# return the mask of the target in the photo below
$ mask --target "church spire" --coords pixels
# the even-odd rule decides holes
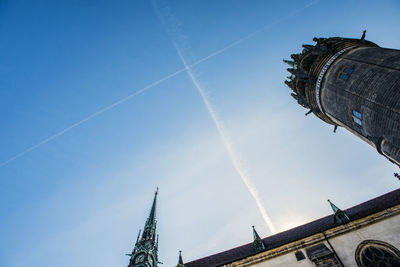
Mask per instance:
[[[260,251],[265,249],[265,245],[261,238],[260,237],[255,229],[254,225],[253,227],[252,225],[253,231],[253,246],[256,251]]]
[[[158,259],[158,235],[156,235],[156,206],[158,191],[157,187],[154,197],[149,217],[146,221],[141,238],[140,237],[140,231],[134,248],[131,254],[127,254],[130,258],[130,262],[128,267],[156,267],[159,262]]]
[[[329,202],[334,213],[338,212],[339,211],[341,210],[333,203],[328,199],[328,203]]]
[[[143,230],[142,239],[144,238],[148,238],[154,240],[155,242],[156,234],[155,236],[156,228],[156,206],[158,191],[158,187],[157,189],[155,192],[155,193],[152,206],[150,213]]]
[[[339,208],[333,203],[328,199],[328,203],[329,202],[332,209],[334,213],[334,217],[335,223],[343,224],[349,222],[350,220],[350,219],[345,211],[344,211]]]
[[[184,267],[183,259],[182,258],[181,251],[179,251],[179,254],[178,263],[176,267]]]

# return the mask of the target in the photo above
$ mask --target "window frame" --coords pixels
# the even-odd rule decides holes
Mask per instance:
[[[353,123],[361,127],[363,126],[363,116],[361,112],[355,109],[352,109],[351,114],[351,116]]]
[[[295,252],[295,256],[298,262],[299,261],[306,259],[305,255],[304,254],[300,249],[299,251],[297,251]]]
[[[352,118],[353,122],[359,126],[362,126],[362,121],[356,117],[354,116],[352,116]]]
[[[362,120],[362,116],[361,112],[358,111],[354,109],[352,110],[352,114],[361,120]]]
[[[356,263],[358,267],[364,267],[362,257],[363,257],[363,253],[365,249],[371,246],[379,249],[383,249],[390,253],[395,255],[396,257],[400,259],[400,253],[399,249],[388,243],[382,241],[376,240],[363,240],[357,247],[354,255]]]
[[[341,69],[341,70],[338,74],[337,78],[343,81],[347,81],[350,77],[354,71],[355,68],[352,66],[346,66]]]
[[[348,74],[346,75],[351,75],[354,71],[354,67],[345,67],[342,72],[343,73]]]

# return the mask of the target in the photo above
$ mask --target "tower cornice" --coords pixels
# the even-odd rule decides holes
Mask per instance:
[[[324,74],[335,60],[342,55],[349,52],[350,50],[362,47],[378,47],[378,45],[363,39],[356,39],[334,37],[330,38],[314,38],[315,45],[303,45],[303,51],[299,54],[292,54],[291,57],[294,61],[285,60],[283,61],[291,66],[288,70],[291,74],[285,82],[293,91],[292,95],[301,106],[308,109],[321,119],[330,124],[334,125],[337,124],[325,114],[319,100],[319,96],[318,94],[321,88]]]

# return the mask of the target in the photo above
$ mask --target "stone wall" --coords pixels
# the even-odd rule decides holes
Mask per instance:
[[[332,65],[326,74],[322,85],[321,94],[321,103],[326,115],[340,126],[350,130],[355,134],[372,145],[377,148],[380,153],[384,154],[390,159],[400,163],[400,50],[370,47],[368,48],[356,48],[338,58]],[[354,120],[353,109],[361,114],[360,121],[361,125]],[[351,73],[345,74],[347,68]],[[340,77],[344,75],[345,81]]]
[[[345,267],[353,266],[357,267],[355,256],[357,246],[362,242],[366,240],[373,240],[382,241],[391,245],[400,250],[400,205],[390,209],[344,225],[339,226],[325,232],[329,243],[326,240],[323,234],[314,235],[283,246],[275,249],[269,250],[242,260],[226,265],[228,267],[242,267],[246,266],[269,267],[277,267],[288,266],[292,267],[321,266],[339,266],[341,265],[332,263],[341,261]],[[313,259],[309,249],[321,246],[321,244],[331,252],[335,250],[339,259],[334,256],[333,253],[329,254],[325,253],[324,257]],[[295,252],[302,252],[305,258],[299,261],[296,258]],[[325,257],[326,261],[321,261]]]

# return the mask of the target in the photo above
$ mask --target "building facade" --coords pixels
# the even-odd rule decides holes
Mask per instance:
[[[146,222],[143,231],[142,236],[140,236],[140,230],[139,232],[136,243],[131,254],[125,254],[130,257],[129,263],[128,267],[156,267],[158,264],[158,235],[156,235],[156,206],[158,191],[158,189],[156,190],[154,198],[149,217]]]
[[[206,257],[179,265],[181,267],[213,267],[217,266],[236,267],[255,266],[264,267],[280,267],[284,266],[297,267],[310,267],[314,266],[321,267],[365,267],[369,266],[380,267],[400,267],[400,189],[399,189],[345,210],[341,210],[331,202],[333,214],[295,228],[259,240],[258,234],[254,236],[254,242]],[[263,245],[259,246],[261,241]]]
[[[284,60],[291,66],[288,70],[291,74],[285,83],[293,90],[292,96],[297,102],[323,121],[334,126],[334,132],[339,126],[346,129],[372,146],[381,154],[400,167],[400,50],[382,48],[369,41],[365,41],[365,31],[361,39],[333,38],[314,38],[316,45],[303,45],[303,53],[291,55],[292,60]],[[235,267],[255,266],[266,267],[282,266],[355,267],[377,266],[382,267],[400,267],[400,189],[347,209],[342,210],[328,200],[333,210],[333,214],[303,225],[262,239],[253,226],[253,242],[203,258],[185,263],[180,252],[177,267],[214,267],[218,266]],[[158,235],[156,238],[156,220],[155,216],[157,195],[156,191],[150,214],[140,237],[140,231],[130,258],[128,267],[156,267],[158,263]]]
[[[292,60],[283,60],[292,67],[288,69],[291,74],[285,82],[293,91],[292,95],[298,103],[325,122],[334,126],[334,131],[339,127],[343,127],[372,146],[381,154],[400,167],[400,50],[382,48],[372,42],[365,40],[365,31],[361,39],[335,38],[314,38],[316,45],[303,45],[303,53],[291,55]]]

